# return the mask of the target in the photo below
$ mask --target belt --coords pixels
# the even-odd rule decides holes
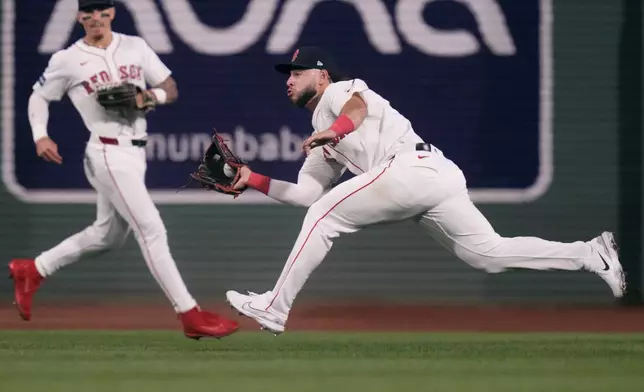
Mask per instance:
[[[119,140],[115,138],[101,137],[97,138],[104,144],[117,145],[119,145]],[[147,142],[147,140],[140,140],[132,139],[130,141],[132,145],[138,147],[142,147],[146,146]]]
[[[404,145],[400,150],[396,152],[387,159],[394,159],[394,157],[398,154],[407,152],[412,151],[423,151],[432,152],[433,150],[432,151],[433,146],[431,144],[425,143],[417,143],[414,145]],[[414,146],[414,150],[410,150],[412,146]]]

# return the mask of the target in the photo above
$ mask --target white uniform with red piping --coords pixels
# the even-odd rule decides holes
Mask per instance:
[[[323,261],[336,238],[376,223],[413,219],[428,230],[433,237],[470,265],[491,272],[499,272],[511,268],[576,270],[602,262],[589,242],[560,243],[533,237],[504,238],[497,234],[488,221],[470,200],[463,172],[437,148],[424,142],[414,131],[410,122],[362,80],[356,79],[331,84],[325,91],[312,116],[314,132],[327,131],[338,117],[344,105],[354,93],[360,94],[367,106],[367,117],[361,125],[336,143],[314,148],[301,169],[297,184],[271,179],[267,195],[286,203],[309,206],[302,228],[277,283],[271,291],[251,297],[247,306],[260,316],[259,310],[278,318],[281,326],[285,322],[297,295],[314,269]],[[328,190],[346,168],[356,176]],[[392,265],[398,261],[392,258]]]
[[[114,33],[108,48],[102,49],[91,46],[80,40],[53,55],[44,73],[34,87],[34,92],[49,102],[60,100],[66,92],[91,134],[85,152],[84,165],[86,177],[97,192],[97,217],[94,223],[36,258],[36,267],[43,276],[50,275],[60,268],[76,261],[85,254],[117,248],[123,244],[129,233],[133,231],[149,269],[177,312],[184,312],[196,307],[196,302],[188,291],[176,266],[169,249],[165,227],[160,215],[150,196],[145,184],[147,124],[145,114],[139,110],[121,109],[117,111],[105,110],[96,100],[95,94],[98,88],[128,81],[144,89],[148,85],[155,86],[163,82],[171,75],[170,71],[142,38]]]

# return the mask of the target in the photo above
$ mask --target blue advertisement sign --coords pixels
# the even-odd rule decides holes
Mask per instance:
[[[176,193],[195,169],[210,140],[212,127],[226,135],[232,149],[251,164],[252,169],[275,178],[295,181],[304,157],[300,149],[302,141],[311,133],[310,112],[293,107],[286,97],[285,77],[273,71],[272,64],[289,59],[298,45],[319,45],[332,52],[345,72],[360,78],[412,121],[415,131],[462,167],[475,203],[517,203],[533,201],[547,191],[552,178],[552,0],[342,0],[249,0],[223,1],[171,0],[118,0],[114,31],[143,37],[172,71],[180,92],[177,103],[159,108],[148,116],[147,183],[155,202],[176,204],[234,202],[231,198],[192,188]],[[36,156],[27,115],[27,103],[34,82],[40,77],[51,55],[82,37],[83,32],[76,20],[77,0],[3,0],[3,75],[3,179],[7,188],[22,201],[40,203],[94,203],[95,196],[83,173],[82,154],[89,134],[68,98],[50,105],[49,132],[65,161],[62,166],[46,163]],[[270,203],[264,195],[247,191],[236,203]]]

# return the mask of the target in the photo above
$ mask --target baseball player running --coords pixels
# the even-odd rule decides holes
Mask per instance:
[[[234,187],[238,189],[253,188],[283,203],[309,207],[302,228],[280,276],[272,290],[261,294],[228,291],[226,295],[228,303],[242,314],[256,320],[262,327],[277,334],[283,332],[295,298],[311,274],[325,258],[336,238],[376,223],[413,219],[429,231],[432,236],[462,260],[474,267],[494,274],[512,268],[543,270],[587,270],[596,273],[609,285],[615,297],[622,297],[626,285],[613,234],[606,232],[587,242],[559,243],[532,237],[505,238],[499,235],[470,199],[462,171],[436,147],[423,141],[415,132],[410,121],[392,107],[387,100],[372,90],[360,79],[343,80],[333,59],[319,47],[302,47],[295,52],[290,63],[276,65],[276,71],[289,75],[287,82],[287,96],[297,106],[312,111],[313,134],[302,144],[307,157],[300,171],[296,184],[269,178],[244,167],[240,169],[240,178]],[[345,169],[356,176],[333,187]]]
[[[38,155],[47,161],[61,164],[63,160],[58,151],[56,143],[47,134],[48,106],[51,101],[59,101],[66,92],[91,134],[85,150],[84,166],[86,177],[97,192],[97,217],[93,224],[32,260],[17,259],[10,262],[9,267],[14,283],[15,303],[22,318],[28,321],[31,317],[32,297],[44,279],[63,267],[79,260],[82,255],[119,248],[133,230],[148,268],[178,314],[186,336],[195,339],[203,337],[222,337],[237,331],[237,322],[225,319],[216,314],[201,310],[187,289],[170,253],[165,226],[145,186],[146,159],[145,155],[146,135],[145,109],[175,101],[178,95],[176,84],[169,70],[142,38],[112,32],[111,23],[115,16],[114,0],[79,0],[78,22],[85,28],[85,36],[67,48],[53,54],[46,69],[34,87],[28,105],[29,118]],[[147,84],[155,87],[146,91]]]

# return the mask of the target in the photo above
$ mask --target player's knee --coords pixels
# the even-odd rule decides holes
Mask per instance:
[[[504,270],[498,266],[495,258],[490,249],[483,248],[472,246],[465,247],[457,244],[453,250],[457,257],[471,266],[477,269],[483,270],[489,273],[498,273]]]
[[[479,254],[461,246],[457,245],[454,250],[455,255],[461,260],[465,262],[474,268],[481,269],[485,270],[485,266],[486,264],[484,255]]]
[[[122,247],[125,243],[129,234],[129,228],[124,230],[111,232],[105,238],[105,244],[108,249],[118,249]]]
[[[322,204],[318,201],[317,201],[312,204],[309,207],[306,215],[305,220],[318,220],[324,215],[323,208]]]
[[[318,201],[311,205],[308,210],[305,218],[304,223],[307,226],[315,227],[324,235],[331,237],[336,237],[338,234],[338,226],[337,217],[332,208],[326,203]]]
[[[106,251],[119,248],[125,243],[128,233],[127,227],[123,230],[116,230],[108,223],[95,223],[85,230],[85,234],[89,237],[99,251]]]
[[[156,213],[157,214],[150,214],[147,216],[137,216],[132,218],[132,222],[129,226],[137,237],[141,237],[147,241],[167,236],[165,226],[161,218],[160,214]]]
[[[137,228],[137,234],[142,237],[143,237],[147,242],[167,237],[167,233],[165,227],[162,223],[158,223],[153,221],[151,221],[144,223],[140,224]]]

